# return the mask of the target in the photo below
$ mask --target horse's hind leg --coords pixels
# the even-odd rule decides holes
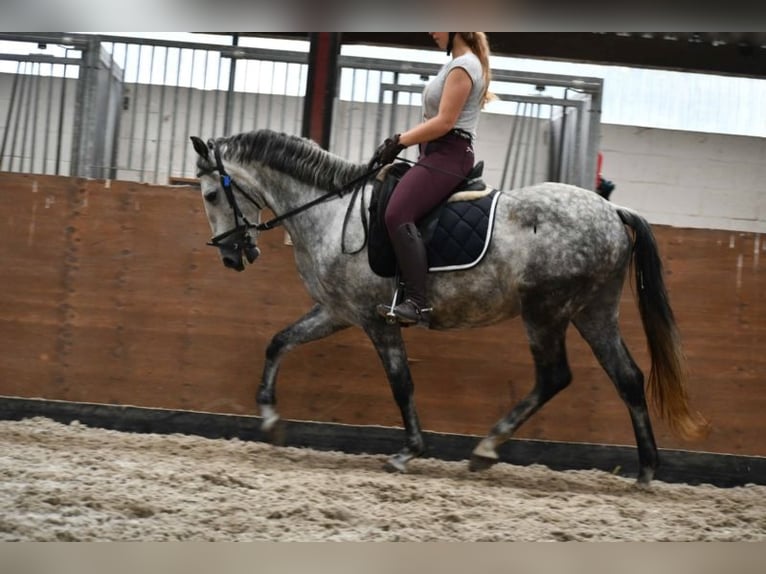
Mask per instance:
[[[279,368],[283,356],[290,350],[298,345],[323,338],[348,327],[350,324],[338,322],[323,306],[317,304],[305,315],[293,324],[282,330],[273,337],[266,351],[266,358],[261,381],[257,394],[257,400],[263,420],[261,429],[266,432],[271,432],[280,418],[275,408],[276,402],[275,386]]]
[[[597,308],[587,308],[572,320],[578,330],[591,347],[597,359],[616,387],[629,412],[637,445],[639,461],[638,484],[647,486],[652,479],[659,463],[658,454],[645,398],[643,374],[629,353],[620,334],[617,322],[617,314],[602,300]]]
[[[565,345],[568,320],[559,318],[554,322],[535,320],[525,314],[524,320],[535,365],[535,384],[531,392],[514,406],[509,413],[495,424],[489,435],[482,440],[473,451],[469,466],[471,470],[482,470],[498,462],[497,447],[504,442],[533,414],[555,395],[568,386],[572,378],[567,358]]]
[[[406,472],[406,463],[413,458],[421,455],[425,449],[422,433],[414,401],[414,387],[407,361],[406,351],[401,334],[401,328],[397,325],[386,325],[378,320],[374,320],[362,326],[373,343],[382,362],[396,402],[400,410],[406,434],[406,446],[398,453],[390,457],[386,465],[387,470],[402,472]]]

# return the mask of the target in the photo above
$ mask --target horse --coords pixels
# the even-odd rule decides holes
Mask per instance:
[[[498,193],[493,234],[483,259],[474,268],[428,274],[427,289],[432,308],[430,330],[477,328],[521,316],[536,370],[533,389],[507,412],[476,445],[468,462],[470,470],[485,470],[499,461],[497,449],[531,416],[572,381],[565,345],[566,328],[573,323],[614,385],[628,410],[635,436],[639,464],[636,484],[645,488],[653,480],[659,461],[644,385],[644,375],[624,343],[618,323],[619,303],[629,270],[633,271],[640,314],[649,349],[651,368],[646,386],[653,406],[675,434],[690,441],[706,434],[707,422],[698,412],[690,410],[684,361],[679,333],[663,278],[663,269],[655,238],[646,219],[633,210],[613,204],[592,191],[562,183],[547,182]],[[241,271],[258,256],[257,234],[282,224],[292,241],[297,270],[315,304],[307,313],[274,335],[266,349],[262,375],[256,397],[265,433],[273,430],[280,418],[275,406],[277,373],[282,359],[294,347],[329,336],[351,326],[359,326],[370,339],[380,359],[402,418],[406,444],[383,464],[388,471],[406,472],[408,462],[424,453],[425,444],[414,400],[413,384],[400,325],[381,318],[375,305],[390,298],[396,282],[372,272],[366,254],[366,219],[363,207],[370,194],[370,165],[351,162],[329,152],[307,138],[264,129],[206,140],[191,136],[204,208],[213,236],[209,244],[215,246],[225,267]],[[270,222],[256,223],[266,207],[276,216]]]

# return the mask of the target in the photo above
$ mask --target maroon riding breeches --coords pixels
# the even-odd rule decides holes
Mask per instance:
[[[385,213],[385,222],[390,237],[402,224],[416,222],[449,196],[458,184],[468,175],[474,164],[474,154],[471,141],[451,132],[435,140],[421,145],[419,161],[408,170],[397,185],[391,197]]]

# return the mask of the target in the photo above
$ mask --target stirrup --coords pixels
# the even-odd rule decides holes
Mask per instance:
[[[378,304],[376,308],[377,313],[386,320],[387,323],[392,325],[397,323],[398,319],[394,313],[394,309],[399,296],[400,287],[401,285],[397,279],[396,287],[390,305],[382,304]]]
[[[411,325],[419,323],[427,324],[430,322],[432,307],[420,307],[411,298],[406,298],[403,302],[398,305],[391,311],[401,325]]]

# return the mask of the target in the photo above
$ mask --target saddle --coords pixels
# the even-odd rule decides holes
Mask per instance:
[[[483,257],[490,241],[496,203],[499,196],[497,190],[488,187],[482,178],[484,164],[481,160],[447,198],[416,223],[426,247],[429,272],[449,271],[467,269],[479,263]],[[391,196],[400,179],[411,166],[405,163],[395,163],[381,169],[374,182],[369,211],[368,248],[368,261],[373,272],[382,277],[392,277],[396,275],[397,267],[396,257],[385,226],[384,215]]]

